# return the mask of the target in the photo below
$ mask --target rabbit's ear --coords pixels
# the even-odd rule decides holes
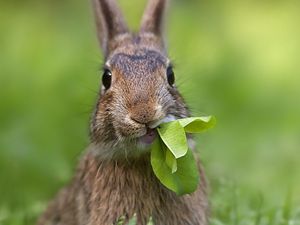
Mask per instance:
[[[141,33],[145,32],[146,33],[152,33],[161,38],[163,29],[164,12],[167,4],[167,0],[149,0],[149,1],[143,16],[140,31]]]
[[[123,16],[115,1],[116,0],[92,0],[93,2],[94,15],[95,15],[97,31],[99,41],[104,52],[105,57],[111,49],[110,48],[111,42],[114,42],[115,37],[121,34],[128,33],[128,29]]]

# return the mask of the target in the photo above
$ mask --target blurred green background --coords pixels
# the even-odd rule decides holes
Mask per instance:
[[[262,225],[300,225],[300,24],[300,2],[289,0],[244,1],[196,0],[173,0],[169,12],[167,30],[170,55],[176,66],[177,83],[195,115],[212,114],[218,118],[217,128],[197,137],[199,146],[211,186],[212,224],[247,225],[257,224]],[[0,202],[0,225],[32,224],[56,192],[71,178],[78,159],[88,143],[88,121],[96,99],[100,81],[99,67],[102,59],[97,43],[89,1],[53,0],[14,0],[8,1],[0,0]],[[146,0],[119,0],[130,26],[137,30]]]

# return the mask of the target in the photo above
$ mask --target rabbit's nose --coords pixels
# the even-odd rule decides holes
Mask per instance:
[[[154,110],[150,107],[147,105],[143,104],[139,104],[130,110],[130,118],[134,121],[140,124],[148,124],[155,120],[155,110]]]

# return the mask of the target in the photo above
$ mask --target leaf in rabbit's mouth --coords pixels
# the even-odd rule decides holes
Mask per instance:
[[[172,115],[167,115],[167,116],[160,120],[148,126],[150,127],[147,128],[147,132],[146,134],[142,136],[138,139],[140,143],[144,146],[148,146],[147,147],[151,146],[158,135],[158,130],[157,128],[163,123],[167,123],[175,120],[175,117]]]
[[[147,145],[151,145],[157,136],[157,131],[154,129],[152,129],[148,128],[147,131],[147,133],[139,138],[140,142]]]
[[[215,118],[210,116],[205,117],[193,117],[175,120],[171,122],[163,123],[157,128],[158,138],[153,142],[151,152],[151,163],[154,173],[162,184],[179,195],[188,194],[193,192],[198,188],[199,178],[198,169],[192,152],[189,148],[187,142],[186,133],[199,133],[207,130],[215,125]]]

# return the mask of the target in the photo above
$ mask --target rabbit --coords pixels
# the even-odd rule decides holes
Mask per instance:
[[[160,123],[190,116],[187,106],[175,85],[175,77],[171,62],[167,55],[163,34],[163,23],[167,0],[149,0],[142,20],[139,32],[134,33],[129,31],[115,0],[93,0],[93,6],[96,23],[97,33],[104,57],[105,63],[103,67],[102,85],[93,115],[90,124],[90,143],[80,161],[76,173],[69,185],[61,190],[38,220],[37,225],[110,225],[117,224],[119,219],[123,217],[125,225],[135,215],[137,225],[146,225],[150,217],[154,225],[207,225],[209,217],[208,187],[203,167],[197,155],[193,149],[197,162],[200,176],[200,182],[197,189],[194,193],[180,196],[163,186],[153,173],[150,161],[151,144],[158,136],[155,129]]]

